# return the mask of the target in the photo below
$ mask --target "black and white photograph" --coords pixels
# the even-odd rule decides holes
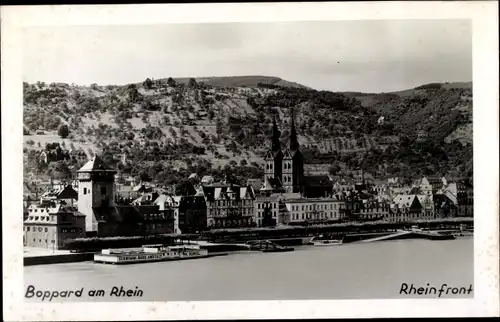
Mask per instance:
[[[487,165],[477,164],[476,150],[477,110],[487,108],[477,103],[473,48],[473,19],[392,19],[206,22],[127,24],[90,24],[26,26],[19,30],[21,98],[22,124],[22,173],[16,178],[22,186],[22,213],[8,213],[22,237],[20,301],[29,304],[175,302],[349,300],[473,300],[477,295],[477,253],[478,215],[498,229],[498,215],[488,209],[475,213],[479,183],[474,170]],[[498,168],[491,173],[498,181]]]

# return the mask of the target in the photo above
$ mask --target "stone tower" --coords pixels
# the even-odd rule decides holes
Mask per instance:
[[[106,208],[115,206],[114,199],[115,195],[114,178],[116,171],[107,167],[104,163],[98,156],[94,156],[90,161],[85,164],[82,168],[77,171],[77,177],[79,182],[78,187],[78,211],[85,215],[86,219],[86,232],[92,234],[98,234],[98,219],[95,214],[94,208]]]
[[[292,108],[291,115],[291,125],[289,146],[283,154],[282,165],[282,184],[286,192],[302,192],[304,181],[304,163],[303,156],[300,150],[298,139],[294,122],[294,114]]]
[[[282,175],[282,166],[283,154],[281,150],[280,142],[280,138],[281,134],[279,130],[276,121],[276,117],[273,120],[273,126],[271,144],[271,149],[267,153],[265,158],[264,181],[267,180],[273,181],[278,179],[281,183]]]

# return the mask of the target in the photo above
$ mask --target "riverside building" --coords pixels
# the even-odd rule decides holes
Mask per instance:
[[[342,220],[346,205],[344,201],[337,198],[302,198],[298,199],[291,199],[284,201],[287,210],[289,214],[288,224],[321,223],[336,222]]]
[[[66,248],[65,241],[71,239],[85,236],[85,216],[77,211],[75,207],[65,205],[62,201],[44,200],[38,204],[32,204],[28,209],[28,215],[23,226],[23,244],[24,246],[56,250]]]
[[[254,226],[253,220],[254,214],[254,209],[255,193],[252,186],[242,186],[233,184],[227,181],[220,183],[214,183],[200,186],[196,195],[204,197],[206,204],[207,228],[249,227]]]

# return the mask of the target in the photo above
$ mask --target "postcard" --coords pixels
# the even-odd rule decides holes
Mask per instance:
[[[2,7],[2,140],[4,309],[6,320],[151,320],[292,318],[499,316],[498,182],[498,4],[493,2],[465,2],[293,3]]]

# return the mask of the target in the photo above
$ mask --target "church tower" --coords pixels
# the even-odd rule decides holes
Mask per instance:
[[[267,153],[265,158],[264,181],[274,182],[278,179],[281,183],[282,175],[282,166],[283,154],[281,150],[280,142],[280,138],[281,134],[279,130],[276,122],[276,118],[274,118],[273,123],[271,143],[271,149]]]
[[[114,199],[115,193],[114,180],[115,170],[108,168],[98,156],[94,156],[93,158],[77,171],[77,177],[79,182],[78,187],[78,211],[86,216],[86,232],[98,234],[98,220],[94,212],[94,208],[102,208],[113,207],[115,206]]]
[[[285,150],[282,163],[282,167],[283,171],[282,175],[283,181],[283,186],[286,192],[302,192],[304,183],[304,163],[303,156],[300,150],[297,134],[294,122],[294,113],[292,108],[291,113],[291,125],[289,147]]]

